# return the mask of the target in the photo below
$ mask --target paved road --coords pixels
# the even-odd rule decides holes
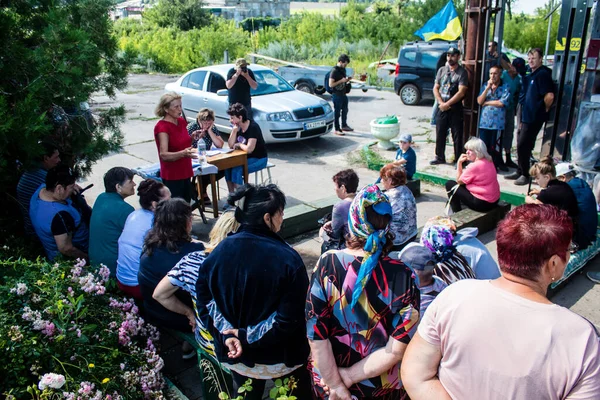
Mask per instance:
[[[412,107],[404,106],[394,93],[371,91],[364,93],[354,90],[350,95],[349,124],[357,130],[343,137],[339,137],[329,134],[321,138],[292,143],[268,145],[269,158],[276,166],[273,170],[273,179],[286,193],[290,207],[302,201],[312,201],[333,195],[331,178],[338,170],[351,167],[355,168],[363,184],[373,182],[378,174],[358,165],[356,159],[357,150],[373,139],[369,132],[369,122],[376,117],[394,114],[401,116],[401,131],[411,133],[416,143],[419,171],[429,171],[452,177],[455,173],[450,166],[429,167],[427,161],[433,157],[433,141],[435,134],[429,123],[431,102]],[[154,109],[166,83],[176,80],[178,76],[160,75],[129,75],[129,88],[117,94],[116,101],[101,95],[95,97],[92,106],[96,108],[105,108],[115,104],[124,104],[127,111],[127,121],[122,127],[125,137],[125,146],[121,152],[107,156],[98,163],[83,184],[95,183],[94,187],[85,194],[91,204],[103,190],[102,175],[113,166],[135,167],[157,162],[158,158],[153,136],[153,128],[157,120],[154,114]],[[593,286],[584,276],[579,275],[555,296],[553,300],[587,317],[600,327],[600,285]],[[419,199],[418,208],[420,226],[429,217],[443,212],[445,197],[440,187],[425,186],[425,196]],[[296,247],[302,253],[307,265],[313,265],[318,252],[318,244],[310,237],[296,242]],[[481,237],[495,256],[495,242],[493,232]],[[525,191],[500,178],[502,189],[520,193]],[[209,229],[197,220],[193,231],[202,237]],[[587,269],[600,270],[600,260],[596,259]],[[222,205],[226,196],[226,188],[224,183],[220,188]],[[139,208],[137,196],[127,199],[134,207]],[[393,159],[395,152],[383,153],[386,158]],[[447,154],[451,154],[451,147],[447,147]]]

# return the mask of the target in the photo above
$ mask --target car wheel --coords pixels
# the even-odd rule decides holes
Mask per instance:
[[[399,94],[402,101],[405,105],[415,105],[419,103],[421,99],[421,94],[419,89],[416,85],[412,84],[405,84],[400,90]]]
[[[296,84],[295,87],[297,90],[312,94],[314,93],[314,90],[313,85],[312,85],[309,83],[304,81]]]

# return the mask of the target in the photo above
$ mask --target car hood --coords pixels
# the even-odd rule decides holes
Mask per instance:
[[[318,97],[298,90],[291,91],[253,97],[252,98],[252,108],[267,113],[287,111],[291,111],[304,108],[322,106],[324,101]]]

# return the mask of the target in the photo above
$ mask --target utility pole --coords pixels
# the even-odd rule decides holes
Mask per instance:
[[[543,61],[545,66],[548,62],[547,61],[547,56],[549,52],[550,41],[553,17],[554,11],[553,13],[554,5],[554,0],[550,0],[550,6],[549,8],[550,12],[546,41],[545,46],[544,57]]]

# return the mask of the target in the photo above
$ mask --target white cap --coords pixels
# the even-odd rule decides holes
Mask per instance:
[[[560,176],[564,175],[570,172],[574,172],[575,170],[573,165],[567,162],[560,162],[562,163],[558,163],[555,167],[557,177]]]

